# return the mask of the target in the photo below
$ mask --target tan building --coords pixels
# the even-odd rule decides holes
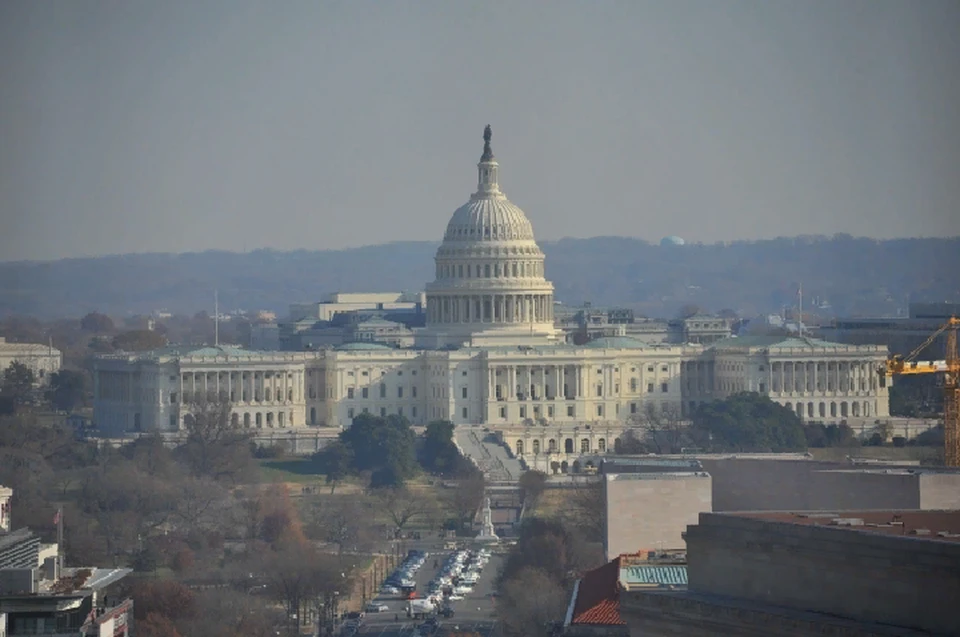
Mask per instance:
[[[795,411],[802,419],[826,423],[853,422],[889,417],[889,395],[885,380],[876,372],[888,357],[887,347],[876,345],[847,345],[803,337],[781,336],[744,336],[725,339],[713,344],[699,356],[684,363],[683,384],[685,408],[690,409],[703,402],[724,398],[734,393],[746,391],[758,392]]]
[[[642,550],[673,550],[686,548],[683,535],[688,525],[696,523],[700,513],[712,511],[711,476],[705,472],[672,472],[627,473],[604,475],[605,521],[604,551],[607,560],[625,553],[635,553]]]
[[[305,426],[306,405],[305,354],[290,352],[257,352],[229,346],[203,347],[179,347],[171,346],[150,352],[110,354],[97,357],[94,363],[94,421],[101,433],[110,436],[149,431],[174,432],[181,428],[194,399],[212,394],[232,403],[234,421],[247,427],[262,429],[281,429]]]
[[[30,343],[17,343],[7,342],[4,337],[0,337],[0,373],[8,368],[15,362],[22,364],[31,370],[38,382],[47,382],[52,374],[59,371],[62,365],[62,353],[50,345],[46,345]]]

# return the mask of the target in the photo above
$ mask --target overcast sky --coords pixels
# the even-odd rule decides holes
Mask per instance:
[[[492,124],[502,189],[530,216],[539,239],[623,234],[655,241],[668,234],[700,242],[842,232],[875,237],[960,235],[960,3],[955,0],[724,0],[477,2],[167,0],[5,1],[0,7],[0,260],[41,259],[126,252],[338,248],[409,239],[439,240],[451,214],[475,188],[483,125]]]

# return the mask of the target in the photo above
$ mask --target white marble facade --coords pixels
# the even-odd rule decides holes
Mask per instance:
[[[62,355],[61,351],[49,345],[30,343],[8,343],[4,337],[0,337],[0,375],[15,362],[22,364],[32,371],[37,383],[45,383],[49,381],[51,375],[59,371],[62,364]]]
[[[845,417],[885,416],[888,412],[887,390],[873,371],[887,355],[884,347],[841,345],[808,339],[763,337],[729,338],[710,345],[649,343],[623,336],[608,336],[577,346],[566,344],[554,326],[552,285],[545,277],[543,253],[535,242],[531,221],[502,194],[487,129],[476,194],[452,216],[436,257],[436,277],[426,290],[427,327],[415,333],[415,347],[398,349],[374,342],[356,342],[314,352],[260,352],[231,347],[172,348],[141,354],[99,356],[95,365],[95,423],[105,432],[175,430],[183,425],[184,399],[199,391],[223,392],[233,401],[236,421],[251,428],[278,429],[312,426],[347,427],[358,414],[401,415],[418,425],[445,418],[459,425],[484,424],[503,429],[538,421],[581,427],[592,424],[618,432],[650,402],[687,412],[701,402],[722,398],[737,391],[758,391],[796,410],[806,419],[835,423]],[[601,438],[594,436],[590,451],[598,450]]]

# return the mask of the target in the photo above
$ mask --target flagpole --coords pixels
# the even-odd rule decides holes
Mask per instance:
[[[803,338],[803,318],[802,313],[803,305],[802,282],[800,282],[798,292],[798,311],[799,315],[798,328],[799,336]]]
[[[62,505],[58,507],[57,516],[57,544],[58,552],[57,559],[59,572],[58,575],[62,574],[64,567],[63,529],[63,517],[62,513],[63,509]]]

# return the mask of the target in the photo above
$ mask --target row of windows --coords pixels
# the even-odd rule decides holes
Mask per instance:
[[[806,411],[806,417],[811,418],[817,417],[826,418],[829,410],[829,417],[870,417],[871,413],[870,403],[866,401],[862,402],[851,402],[843,401],[838,403],[834,402],[827,403],[821,402],[818,404],[811,402],[806,403],[806,410],[804,403],[798,401],[795,405],[789,402],[784,405],[789,409],[795,410],[798,416],[803,417]]]
[[[529,413],[527,406],[519,406],[519,419],[525,419],[529,417],[536,419],[544,415],[544,412],[539,405],[534,405]],[[545,411],[545,417],[550,418],[555,417],[555,410],[553,405],[547,405]],[[575,405],[566,405],[566,417],[575,417]],[[506,420],[508,416],[508,411],[507,407],[503,406],[499,408],[499,417]],[[596,405],[596,415],[604,418],[605,410],[603,405]],[[619,415],[620,411],[620,405],[615,405],[615,413]],[[466,413],[466,407],[463,412]]]
[[[857,391],[858,385],[860,391],[875,390],[878,386],[878,378],[873,378],[869,380],[862,378],[858,383],[852,379],[841,378],[837,386],[830,378],[825,386],[822,382],[815,383],[816,390],[812,381],[804,384],[801,380],[797,380],[793,383],[784,383],[783,387],[783,391],[791,391],[791,384],[794,391],[824,391],[826,386],[826,391],[835,391],[835,387],[839,386],[839,391]],[[772,383],[772,388],[775,393],[781,391],[779,381],[775,379]]]
[[[347,409],[347,417],[352,420],[357,412],[353,407]],[[417,418],[418,409],[414,405],[411,409],[410,417],[414,419]],[[378,410],[381,417],[385,417],[388,415],[387,408],[382,407]],[[397,409],[396,415],[403,417],[405,414],[404,409],[402,406]],[[363,407],[360,413],[366,414],[370,413],[369,408]]]
[[[351,377],[355,377],[355,371],[350,370],[347,372],[347,376]],[[361,377],[366,377],[371,374],[365,370],[361,372]],[[384,377],[387,373],[387,370],[380,370],[380,375]],[[403,376],[403,370],[397,370],[397,376]],[[417,370],[411,370],[411,376],[417,376]]]
[[[254,425],[258,428],[262,428],[265,423],[267,427],[277,426],[283,428],[288,425],[295,426],[295,419],[294,412],[290,412],[288,418],[286,412],[280,412],[257,412],[252,415],[248,412],[242,415],[242,423],[244,427],[250,427]],[[241,415],[235,412],[231,414],[231,423],[235,426],[239,426],[241,422]],[[171,429],[177,429],[177,414],[171,414],[169,418],[169,424]],[[136,430],[140,430],[140,413],[134,414],[134,426]],[[185,414],[183,420],[185,425],[189,425],[193,418],[192,414]]]
[[[386,384],[380,384],[378,388],[379,398],[387,398],[387,388]],[[347,399],[352,399],[356,398],[356,389],[352,387],[347,387]],[[369,398],[369,387],[362,387],[360,390],[360,398],[364,399]],[[397,398],[404,398],[404,386],[397,386]],[[411,398],[417,398],[417,386],[415,385],[411,387]],[[466,398],[466,388],[464,388],[464,398]]]
[[[589,439],[585,438],[580,440],[580,452],[585,454],[591,452],[591,443]],[[551,438],[546,443],[546,449],[547,453],[556,453],[558,449],[557,440]],[[568,437],[564,442],[564,453],[574,453],[574,439]],[[531,444],[531,450],[534,455],[541,453],[541,440],[534,439]],[[525,454],[525,448],[524,441],[518,439],[515,444],[516,454],[521,455]],[[600,438],[597,442],[597,452],[603,453],[607,451],[605,438]]]
[[[256,391],[252,393],[254,402],[267,402],[276,401],[280,402],[284,401],[282,390],[273,391],[268,388],[262,391],[264,392]],[[234,403],[237,399],[237,394],[234,390],[229,392],[224,391],[220,393],[220,400],[228,400]],[[183,394],[183,403],[190,403],[195,395],[185,391]],[[240,402],[248,402],[251,394],[245,390],[240,393]],[[178,401],[178,392],[170,392],[169,397],[170,404],[176,404]],[[288,389],[287,394],[286,401],[294,401],[294,393],[293,389]]]
[[[459,264],[455,266],[447,264],[437,266],[437,278],[450,278],[454,276],[461,278],[477,278],[528,277],[543,276],[543,265],[536,262],[518,262],[520,263],[503,264],[497,263],[471,266],[470,264]]]

